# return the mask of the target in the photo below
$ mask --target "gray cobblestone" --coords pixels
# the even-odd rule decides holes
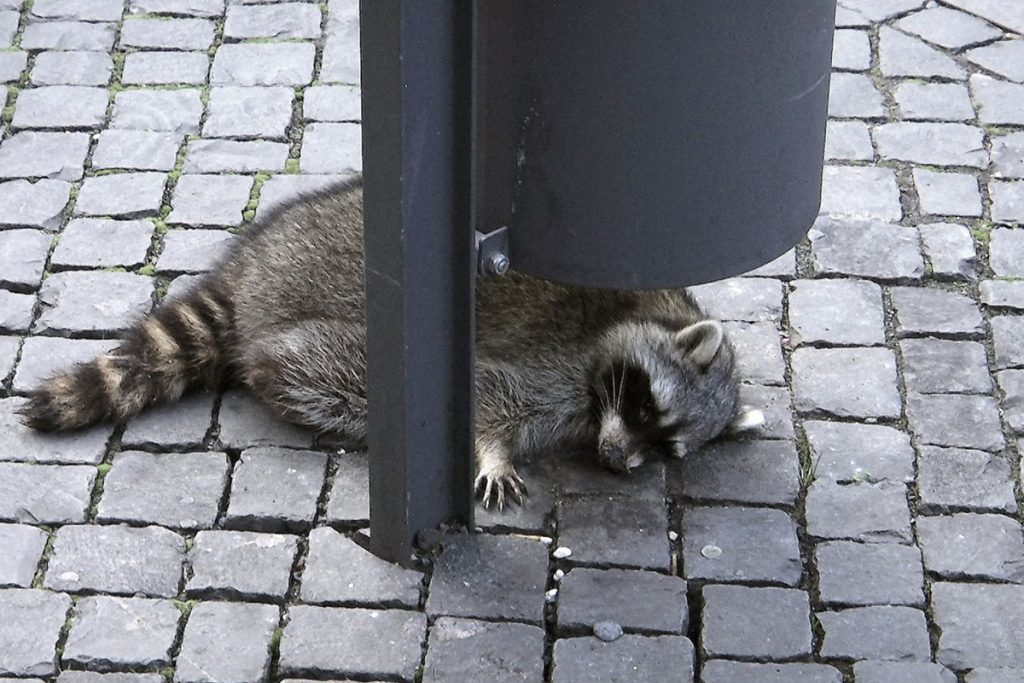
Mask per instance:
[[[243,172],[270,171],[284,171],[289,151],[287,144],[260,140],[244,141],[203,139],[189,142],[184,171],[188,173],[213,173],[226,171]]]
[[[235,236],[230,233],[218,230],[171,230],[164,235],[164,247],[155,265],[158,273],[202,272],[210,270],[223,258]]]
[[[253,180],[250,176],[235,176],[201,175],[183,175],[175,187],[172,199],[172,210],[167,218],[167,222],[195,226],[211,225],[216,226],[238,226],[242,221],[242,213],[248,202]]]
[[[51,267],[89,267],[93,268],[122,267],[130,268],[143,264],[150,245],[154,227],[152,223],[145,221],[124,221],[85,218],[72,220],[64,230],[51,258]]]
[[[970,79],[970,86],[973,97],[978,106],[978,119],[983,123],[998,125],[1024,125],[1024,113],[1019,104],[1024,94],[1024,85],[996,80],[982,74],[973,74]]]
[[[30,587],[47,539],[47,534],[41,529],[32,526],[20,524],[0,524],[0,546],[6,550],[0,558],[0,587]]]
[[[603,570],[578,567],[567,573],[560,582],[558,601],[558,628],[560,633],[589,633],[595,624],[604,621],[613,621],[627,630],[648,633],[685,634],[688,628],[689,616],[686,598],[687,582],[677,577],[666,576],[653,572],[615,569]]]
[[[101,131],[91,161],[94,169],[119,169],[169,171],[174,167],[181,138],[178,134],[167,132],[120,130]]]
[[[1003,394],[1003,418],[1009,428],[1018,434],[1024,432],[1024,370],[1008,370],[997,373],[997,382]]]
[[[222,399],[219,416],[220,428],[220,440],[226,448],[234,448],[239,449],[253,446],[274,445],[301,448],[310,446],[313,440],[313,434],[305,430],[285,422],[273,414],[270,409],[249,394],[233,390],[225,393]]]
[[[793,506],[799,489],[798,473],[799,459],[793,443],[786,441],[725,441],[709,445],[685,457],[678,468],[682,496],[702,502],[732,502],[744,504],[768,504]]]
[[[49,19],[63,19],[96,22],[113,21],[120,21],[123,10],[123,3],[119,0],[77,0],[73,3],[62,2],[61,0],[34,0],[31,9],[31,16]]]
[[[953,672],[938,664],[927,662],[881,662],[866,661],[854,663],[855,683],[956,683],[956,676]]]
[[[806,421],[804,427],[810,449],[814,478],[842,484],[860,482],[876,482],[885,481],[909,483],[914,479],[914,453],[908,435],[894,428],[880,425]]]
[[[199,134],[199,124],[203,111],[199,89],[186,88],[173,90],[128,90],[120,92],[115,96],[113,112],[110,124],[110,128],[155,131],[167,131],[183,134]]]
[[[33,308],[35,304],[35,297],[30,294],[19,294],[10,292],[6,290],[0,290],[0,331],[18,333],[24,333],[28,331],[33,319]]]
[[[353,173],[362,171],[361,144],[361,126],[350,123],[311,123],[305,128],[300,159],[300,167],[303,173]]]
[[[628,635],[620,638],[613,643],[605,643],[593,637],[564,639],[555,642],[553,653],[552,683],[571,683],[584,680],[594,680],[597,675],[608,681],[655,680],[664,672],[672,672],[673,677],[681,683],[692,683],[694,672],[694,647],[688,639],[675,636],[664,636],[650,637]]]
[[[742,380],[757,383],[780,385],[784,383],[785,365],[780,345],[780,335],[773,323],[752,323],[726,322],[723,327],[735,353],[735,375]]]
[[[1005,445],[1000,425],[997,401],[989,396],[949,395],[941,394],[929,395],[909,394],[907,401],[907,413],[910,426],[921,443],[939,446],[971,448],[999,452]]]
[[[325,43],[320,76],[321,81],[335,83],[360,84],[360,66],[358,46],[358,22],[347,25],[344,34],[336,31],[329,35]]]
[[[435,622],[431,629],[423,677],[424,683],[473,683],[477,681],[500,683],[541,683],[544,678],[543,664],[544,632],[537,627],[521,624],[504,624],[443,617]]]
[[[992,180],[989,184],[989,191],[992,202],[991,213],[994,221],[1002,223],[1015,223],[1024,222],[1024,181],[1008,181]]]
[[[359,524],[367,522],[369,518],[368,473],[368,465],[366,455],[345,453],[332,456],[336,466],[336,471],[327,505],[325,521],[330,524]]]
[[[106,444],[112,430],[110,425],[103,425],[86,430],[70,436],[65,434],[45,434],[33,431],[23,425],[15,414],[15,409],[24,404],[24,399],[18,398],[0,399],[0,432],[6,437],[0,447],[0,461],[20,460],[45,463],[98,464],[106,451]],[[27,350],[29,342],[45,338],[32,337],[24,344]],[[71,340],[46,340],[65,343]]]
[[[989,376],[985,348],[981,343],[952,341],[929,338],[901,340],[899,346],[904,362],[904,380],[908,391],[922,394],[945,393],[989,393],[993,387]]]
[[[315,49],[313,43],[233,43],[222,45],[217,51],[210,74],[210,82],[214,84],[226,84],[246,86],[268,86],[277,85],[296,86],[309,84],[312,80]]]
[[[315,675],[319,677],[357,675],[363,678],[374,677],[398,678],[404,681],[412,681],[414,673],[420,662],[422,645],[426,637],[426,619],[422,613],[400,610],[372,610],[357,608],[330,608],[300,605],[290,609],[291,622],[285,628],[281,642],[279,668],[283,675]]]
[[[261,220],[276,207],[287,201],[303,195],[317,192],[337,184],[347,178],[340,175],[274,175],[262,186],[256,217],[257,221]]]
[[[314,604],[339,604],[365,606],[384,606],[417,608],[420,597],[420,587],[424,577],[418,572],[398,567],[377,557],[354,542],[333,529],[321,527],[311,531],[309,535],[309,549],[302,580],[301,597],[304,602]]]
[[[916,547],[887,543],[858,543],[843,541],[819,543],[815,550],[819,596],[822,603],[833,606],[898,605],[924,607],[924,578],[921,553]]]
[[[999,31],[982,20],[964,13],[942,7],[934,7],[913,14],[897,22],[896,27],[917,35],[934,44],[947,48],[958,49],[970,44],[986,41],[1001,35]]]
[[[902,332],[906,334],[953,334],[976,335],[983,332],[983,324],[981,315],[977,305],[967,297],[956,292],[927,288],[896,287],[891,290],[892,300]]]
[[[38,86],[55,85],[106,86],[109,82],[113,67],[111,56],[103,52],[93,51],[53,51],[38,54],[35,59],[31,73],[31,83]]]
[[[54,85],[22,90],[18,95],[11,124],[15,128],[99,128],[104,121],[109,95],[105,89],[82,86]]]
[[[40,177],[71,181],[81,178],[84,172],[83,166],[89,147],[89,135],[81,133],[31,132],[27,131],[14,134],[0,145],[0,178]]]
[[[823,412],[841,417],[872,418],[898,418],[902,409],[898,391],[895,358],[889,349],[858,348],[833,349],[799,348],[792,354],[793,384],[796,410],[806,412]]]
[[[1018,40],[1011,39],[998,42],[982,47],[972,49],[965,53],[965,57],[970,61],[986,69],[1018,83],[1024,82],[1024,45]]]
[[[851,344],[870,345],[885,344],[881,288],[873,283],[857,280],[798,280],[791,283],[789,299],[789,320],[792,330],[791,337],[796,344],[820,342],[839,345]]]
[[[782,301],[783,297],[782,284],[777,280],[747,277],[745,278],[732,278],[690,288],[688,290],[708,316],[721,320],[755,322],[780,321],[782,316]]]
[[[1024,537],[1019,523],[1004,515],[959,513],[946,517],[923,517],[918,519],[916,526],[924,556],[925,567],[928,571],[944,578],[969,578],[1024,583]]]
[[[187,555],[192,567],[192,574],[184,590],[191,597],[262,600],[281,602],[287,594],[292,566],[298,549],[297,537],[289,535],[219,530],[205,530],[198,533]]]
[[[877,90],[869,77],[865,75],[838,72],[832,74],[831,80],[828,112],[831,117],[881,118],[886,115],[881,93]]]
[[[819,664],[796,663],[780,664],[738,662],[726,660],[710,660],[704,664],[701,676],[702,683],[842,683],[842,675],[838,670],[830,666]]]
[[[205,52],[180,52],[146,51],[130,53],[126,55],[121,78],[122,83],[131,85],[160,84],[201,84],[205,82],[209,66],[209,58]]]
[[[668,540],[667,515],[663,502],[657,501],[602,499],[595,498],[576,501],[562,501],[558,507],[558,544],[573,549],[572,562],[592,565],[630,567],[667,570],[670,565],[670,552]]]
[[[140,594],[164,597],[176,595],[181,577],[185,543],[182,538],[169,530],[153,526],[136,528],[123,525],[62,526],[57,532],[44,583],[47,588],[72,592],[99,592],[126,595]]]
[[[1018,635],[1024,631],[1024,612],[1019,608],[1024,602],[1024,586],[1010,585],[958,584],[938,582],[932,586],[932,606],[935,622],[940,632],[936,657],[938,661],[956,670],[978,667],[1014,667],[1024,660],[1024,643]]]
[[[977,667],[967,674],[964,680],[967,683],[1015,683],[1020,680],[1022,675],[1024,675],[1024,669],[1003,667],[997,668]]]
[[[203,128],[204,136],[221,137],[260,137],[283,139],[291,119],[294,90],[284,87],[242,87],[226,86],[210,88],[209,113]]]
[[[84,522],[90,502],[90,496],[96,476],[96,468],[85,465],[47,465],[24,463],[0,463],[0,520],[36,524],[55,524]]]
[[[205,19],[187,18],[152,18],[128,17],[121,27],[120,46],[158,49],[205,50],[212,45],[214,38],[214,22]]]
[[[811,634],[808,597],[803,591],[779,588],[751,588],[738,586],[710,585],[703,588],[702,634],[701,647],[707,657],[739,657],[761,661],[782,660],[809,655],[811,650]]]
[[[187,396],[177,403],[150,408],[138,416],[131,419],[122,437],[122,446],[127,447],[191,449],[197,450],[202,447],[204,438],[212,423],[212,414],[215,395],[209,392],[201,392]]]
[[[894,87],[894,96],[904,119],[911,120],[967,121],[974,118],[975,114],[967,88],[961,84],[945,83],[925,83],[903,82]]]
[[[224,521],[225,525],[234,528],[274,531],[309,528],[316,513],[317,500],[323,487],[327,460],[325,454],[308,451],[294,451],[278,448],[250,448],[243,452],[233,474],[230,499]]]
[[[991,137],[991,156],[995,177],[1024,178],[1024,132],[1016,132],[1005,135]]]
[[[0,675],[7,674],[18,676],[51,676],[56,673],[56,645],[72,600],[67,595],[34,589],[13,589],[0,591]]]
[[[52,231],[60,225],[62,213],[70,198],[71,186],[68,182],[58,180],[45,179],[34,182],[23,180],[16,180],[0,183],[0,226],[36,227]]]
[[[820,217],[810,232],[812,265],[817,274],[849,275],[895,281],[920,279],[924,272],[924,265],[919,245],[919,236],[915,229],[896,226],[873,220]]]
[[[285,39],[316,38],[320,36],[321,13],[317,5],[298,2],[269,5],[232,5],[228,7],[224,29],[224,37],[241,39],[254,38],[270,38]]]
[[[914,608],[899,606],[868,606],[848,609],[836,612],[818,612],[816,616],[824,631],[824,636],[821,648],[821,656],[841,660],[928,661],[930,657],[930,643],[924,612]]]
[[[940,173],[919,168],[915,168],[913,174],[919,197],[921,212],[925,214],[977,217],[982,216],[982,203],[976,179],[972,175],[956,173]]]
[[[795,436],[793,428],[790,394],[785,387],[775,387],[746,384],[742,384],[740,388],[740,404],[758,408],[764,413],[766,423],[753,433],[753,438],[774,439],[787,439],[792,440]]]
[[[806,501],[807,533],[816,538],[859,541],[864,542],[887,542],[908,543],[912,541],[910,514],[904,485],[885,482],[877,484],[860,483],[849,485],[838,485],[825,481],[816,481],[809,488]]]
[[[307,120],[320,121],[350,122],[361,120],[361,98],[359,86],[333,85],[313,85],[305,91],[303,103],[303,115]]]
[[[75,214],[131,218],[156,215],[161,207],[165,183],[167,179],[165,174],[153,172],[115,174],[85,178],[75,206]]]
[[[13,372],[16,358],[20,345],[20,338],[12,336],[0,336],[0,383]],[[2,454],[0,454],[0,459],[2,459]]]
[[[129,0],[129,11],[134,14],[176,14],[203,17],[215,17],[223,14],[226,0]]]
[[[925,253],[931,263],[933,274],[937,277],[972,280],[976,278],[978,273],[977,258],[973,241],[967,227],[948,223],[936,223],[918,226]]]
[[[441,554],[436,561],[425,612],[431,617],[446,616],[523,621],[537,625],[542,624],[549,549],[541,542],[520,537],[479,534],[460,534],[444,540]]]
[[[35,289],[40,283],[51,241],[51,236],[35,230],[10,230],[0,232],[0,282],[0,286]]]
[[[160,454],[128,451],[117,454],[105,480],[103,494],[97,509],[97,522],[115,522],[150,523],[175,528],[208,528],[214,524],[227,481],[229,463],[224,453],[178,453]]]
[[[868,33],[864,31],[847,29],[835,31],[832,63],[834,68],[858,71],[865,71],[870,68],[871,56],[871,50]]]
[[[902,76],[917,77],[942,77],[961,80],[966,79],[966,73],[952,57],[930,46],[918,39],[887,26],[881,26],[879,30],[879,61],[881,73],[888,77]]]
[[[683,514],[681,531],[682,545],[683,575],[688,579],[721,582],[767,582],[796,587],[801,578],[802,566],[795,522],[786,513],[773,509],[704,507],[686,509]],[[704,551],[709,545],[721,550],[709,556]]]
[[[89,23],[73,21],[45,21],[43,22],[29,22],[22,33],[21,48],[31,50],[64,50],[109,51],[113,45],[115,37],[115,25],[111,23]]]
[[[840,121],[830,120],[827,125],[825,148],[825,159],[871,161],[875,155],[867,124],[860,121]]]
[[[96,356],[109,350],[116,345],[116,341],[104,340],[76,340],[59,338],[34,336],[26,339],[23,347],[22,356],[14,382],[14,391],[25,392],[35,388],[41,382],[58,371],[67,369],[75,363],[90,360]]]
[[[27,53],[20,51],[7,51],[0,53],[0,82],[7,83],[18,82],[27,64]]]
[[[1024,277],[1024,234],[1016,230],[1010,229],[996,229],[991,231],[991,241],[989,246],[990,264],[995,275],[1005,277]]]
[[[996,369],[1001,369],[1024,366],[1024,317],[1010,316],[997,316],[990,319],[995,350],[995,363]]]
[[[965,124],[950,123],[896,122],[880,125],[874,129],[873,135],[880,154],[884,158],[941,166],[969,166],[982,169],[989,162],[984,147],[982,130]]]
[[[128,273],[84,271],[57,273],[47,278],[41,287],[39,297],[42,309],[35,325],[35,331],[55,333],[82,332],[114,332],[123,330],[151,308],[153,285],[151,278]]]
[[[553,467],[549,467],[563,492],[571,496],[603,496],[624,495],[637,499],[662,501],[664,497],[665,471],[663,462],[650,462],[624,477],[598,466],[594,454],[585,451],[570,454],[554,459]]]
[[[78,599],[75,607],[72,625],[62,657],[64,661],[93,668],[166,666],[171,660],[171,653],[181,613],[171,601],[133,597],[89,596]]]
[[[265,680],[269,669],[271,657],[271,639],[279,619],[278,608],[274,606],[238,603],[202,603],[192,608],[185,628],[174,680],[183,683],[216,683],[221,681],[254,682]]]
[[[1024,281],[987,280],[980,283],[979,289],[981,302],[991,307],[1004,308],[1009,308],[1017,310],[1024,310]]]

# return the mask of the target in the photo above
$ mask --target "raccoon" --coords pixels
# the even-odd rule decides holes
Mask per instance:
[[[117,348],[54,377],[30,394],[21,414],[27,425],[42,431],[75,430],[103,421],[122,421],[156,403],[175,401],[190,389],[235,383],[246,387],[289,421],[341,436],[344,442],[360,448],[366,441],[365,338],[361,180],[354,180],[283,205],[240,237],[221,264],[186,294],[168,301],[128,329]],[[760,413],[738,407],[733,354],[719,322],[707,318],[685,291],[618,291],[575,288],[512,273],[478,283],[476,488],[485,505],[521,502],[527,490],[514,465],[521,456],[576,443],[593,447],[601,464],[615,471],[629,472],[658,450],[679,458],[729,428],[748,428],[760,422]]]

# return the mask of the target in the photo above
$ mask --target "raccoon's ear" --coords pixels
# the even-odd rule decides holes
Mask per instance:
[[[765,415],[760,409],[753,409],[747,406],[743,406],[728,427],[728,431],[733,433],[745,431],[757,428],[765,424]]]
[[[685,358],[702,370],[706,369],[711,364],[722,345],[724,338],[724,332],[721,324],[714,320],[702,320],[677,332],[675,336],[675,342]]]

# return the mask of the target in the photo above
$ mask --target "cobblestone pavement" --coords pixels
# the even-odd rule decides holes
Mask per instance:
[[[129,320],[207,268],[245,225],[284,198],[360,169],[357,2],[251,4],[201,0],[0,0],[0,79],[7,83],[0,168],[0,679],[82,683],[318,680],[457,681],[702,681],[706,683],[1007,683],[1024,681],[1024,546],[1019,435],[1024,431],[1024,213],[1024,5],[1018,0],[840,0],[822,216],[800,248],[747,277],[700,287],[697,294],[734,335],[749,403],[766,408],[769,423],[752,440],[721,442],[679,463],[651,464],[629,478],[612,477],[570,457],[533,466],[529,507],[507,515],[479,514],[483,534],[448,538],[440,555],[409,571],[381,563],[350,538],[367,518],[365,456],[320,449],[310,434],[276,421],[244,394],[202,395],[120,425],[61,439],[29,433],[12,416],[26,389],[55,368],[106,349]]]

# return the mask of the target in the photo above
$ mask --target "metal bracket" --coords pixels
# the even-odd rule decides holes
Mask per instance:
[[[486,277],[504,275],[510,268],[509,251],[509,239],[508,226],[503,226],[486,234],[478,230],[475,233],[475,242],[477,258],[477,267],[479,275]]]

